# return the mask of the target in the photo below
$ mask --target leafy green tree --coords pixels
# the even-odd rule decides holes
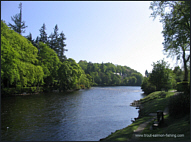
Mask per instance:
[[[57,73],[61,63],[60,63],[59,59],[57,55],[54,51],[54,50],[48,47],[49,46],[43,43],[44,42],[39,42],[39,56],[38,54],[39,63],[42,67],[44,72],[44,78],[45,86],[53,86],[53,85],[56,81],[56,80],[58,73]]]
[[[67,59],[66,61],[62,62],[62,63],[58,71],[59,82],[60,86],[60,90],[65,90],[76,89],[79,84],[80,81],[79,81],[81,74],[82,76],[83,71],[79,65],[71,58]]]
[[[80,85],[80,88],[90,88],[90,87],[92,83],[92,78],[89,74],[85,74],[85,73],[82,69],[81,71],[82,73],[79,79],[79,81],[80,82],[76,83]]]
[[[130,78],[129,76],[129,82],[128,80],[129,85],[135,86],[137,82],[137,78],[135,76],[131,76]]]
[[[170,87],[171,82],[170,82],[172,78],[171,77],[170,75],[169,64],[163,60],[159,60],[161,61],[157,61],[157,63],[153,63],[152,67],[153,66],[152,72],[149,77],[149,82],[155,86],[156,86],[156,90],[160,90],[164,88],[164,89],[167,88],[165,89],[170,89],[171,85]]]
[[[184,66],[185,75],[184,73],[184,80],[187,81],[188,79],[188,72],[187,63],[189,62],[190,58],[190,53],[186,53],[186,51],[190,51],[190,1],[155,1],[153,2],[152,2],[150,7],[153,11],[154,12],[150,15],[155,18],[159,15],[161,19],[159,21],[163,23],[163,31],[162,31],[164,39],[163,46],[164,44],[164,51],[168,52],[168,56],[172,56],[172,57],[176,56],[178,61],[182,56],[182,58]]]
[[[127,77],[126,76],[123,80],[123,85],[126,85],[124,86],[128,85],[129,78]]]
[[[16,16],[11,17],[12,21],[16,24],[14,25],[10,23],[9,23],[8,27],[9,26],[16,32],[20,34],[25,32],[25,30],[24,29],[28,26],[25,26],[25,22],[23,21],[22,20],[22,3],[19,4],[20,13],[15,15]]]
[[[179,66],[178,66],[174,68],[173,72],[176,76],[175,79],[176,77],[176,82],[181,82],[183,78],[183,72]]]
[[[141,74],[134,70],[126,66],[121,66],[119,65],[115,66],[114,64],[110,63],[100,63],[102,64],[97,63],[93,63],[91,62],[87,63],[87,61],[83,61],[81,60],[78,64],[80,65],[85,72],[87,74],[91,75],[92,79],[93,85],[100,85],[104,86],[111,85],[137,85],[137,86],[141,85],[143,78]],[[129,79],[130,77],[130,81],[129,83]]]
[[[102,61],[101,67],[100,65],[101,72],[105,73],[106,69],[106,67]]]
[[[122,67],[119,65],[117,65],[116,69],[116,73],[120,73],[121,75],[122,71]]]
[[[37,48],[32,45],[32,43],[25,38],[9,28],[2,20],[1,23],[1,69],[3,74],[1,76],[2,82],[3,80],[4,87],[11,87],[11,86],[8,85],[12,85],[13,88],[19,85],[23,87],[24,86],[35,86],[35,85],[43,83],[43,77],[44,73],[41,66],[38,65],[37,52],[38,52]]]
[[[78,63],[85,72],[86,72],[87,68],[87,64],[88,64],[86,60],[82,61],[84,60],[80,60]]]
[[[138,86],[140,86],[142,84],[143,78],[142,74],[138,73],[132,73],[131,75],[135,77],[136,77],[136,81],[135,85]]]
[[[144,94],[148,94],[147,95],[155,91],[156,91],[156,86],[155,86],[149,82],[149,77],[144,77],[143,81],[141,85],[141,88],[144,92]]]

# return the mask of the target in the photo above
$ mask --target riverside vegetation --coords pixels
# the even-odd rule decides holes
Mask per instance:
[[[56,25],[53,33],[48,37],[45,31],[45,25],[44,23],[40,30],[40,36],[33,40],[31,32],[26,38],[21,35],[22,31],[26,27],[21,20],[21,13],[12,18],[15,23],[17,28],[10,24],[9,28],[5,22],[1,20],[1,93],[6,95],[13,94],[19,94],[24,92],[28,93],[47,92],[55,90],[63,91],[72,90],[77,90],[83,88],[88,88],[92,86],[102,86],[127,85],[131,86],[140,85],[142,89],[147,96],[139,101],[141,103],[140,114],[139,118],[133,123],[127,127],[114,133],[103,140],[109,140],[121,141],[132,140],[133,132],[142,123],[151,119],[150,113],[154,113],[158,110],[164,110],[167,106],[170,112],[164,116],[164,124],[155,130],[150,130],[150,126],[152,125],[152,120],[141,133],[143,134],[162,134],[166,133],[171,134],[184,134],[184,137],[179,138],[165,137],[157,138],[151,137],[138,138],[141,140],[190,140],[190,131],[189,127],[190,121],[190,82],[190,61],[190,54],[185,51],[190,51],[190,1],[184,1],[180,2],[176,1],[156,1],[150,4],[153,11],[151,15],[155,18],[158,14],[161,18],[160,21],[163,23],[164,51],[169,53],[169,56],[176,56],[178,61],[182,56],[183,66],[183,70],[178,66],[173,69],[175,70],[170,69],[168,64],[163,59],[153,64],[153,69],[151,73],[145,72],[145,76],[144,79],[140,73],[126,66],[121,66],[110,63],[93,63],[81,60],[77,64],[73,58],[66,59],[68,58],[63,53],[68,50],[66,48],[64,32],[58,33],[58,26]],[[174,96],[175,92],[168,92],[168,90],[173,88],[182,93]],[[165,11],[166,6],[171,9],[170,13]],[[166,97],[160,97],[165,92]],[[20,9],[23,7],[20,4]]]
[[[158,16],[160,17],[160,21],[163,25],[163,29],[162,33],[164,37],[164,51],[169,54],[167,55],[172,57],[176,57],[177,61],[182,59],[183,63],[183,70],[178,66],[171,70],[168,64],[163,60],[153,63],[153,68],[150,74],[146,69],[144,79],[141,87],[144,92],[147,96],[141,100],[135,101],[135,104],[139,103],[140,107],[139,116],[132,124],[125,128],[118,130],[107,137],[100,140],[107,141],[150,141],[190,141],[190,74],[190,54],[185,51],[190,51],[190,1],[155,1],[151,2],[150,9],[154,11],[150,16],[155,18]],[[153,129],[152,128],[154,120],[153,117],[156,117],[156,112],[159,110],[166,111],[164,116],[164,120],[162,124],[157,127],[159,128]],[[146,124],[139,133],[136,138],[136,129],[143,125],[141,124]],[[178,91],[171,91],[172,88]],[[155,113],[155,116],[151,115]]]
[[[126,66],[115,65],[111,63],[103,63],[101,64],[84,61],[80,60],[77,64],[73,58],[67,58],[64,54],[65,51],[69,51],[64,47],[66,46],[65,42],[66,38],[63,32],[59,33],[58,25],[55,25],[53,33],[48,36],[46,32],[46,26],[44,22],[40,30],[40,36],[37,36],[36,39],[32,39],[32,33],[25,37],[21,35],[25,30],[26,26],[24,21],[22,21],[22,2],[19,5],[20,12],[11,18],[14,23],[14,25],[10,23],[6,25],[5,21],[1,20],[1,92],[3,95],[16,94],[25,94],[43,92],[60,91],[76,90],[88,88],[92,86],[112,86],[127,85],[132,86],[141,85],[143,78],[142,74]]]
[[[65,38],[63,33],[58,34],[58,26],[56,25],[54,29],[54,34],[49,35],[51,36],[49,41],[45,30],[45,23],[40,30],[40,37],[36,37],[36,41],[32,40],[32,35],[24,37],[7,26],[5,22],[1,20],[1,92],[3,95],[16,94],[25,94],[43,92],[50,92],[54,90],[64,91],[71,90],[76,90],[80,89],[89,88],[93,85],[94,86],[120,86],[118,85],[140,86],[143,79],[142,74],[126,66],[115,65],[111,63],[93,63],[85,61],[80,60],[77,64],[74,59],[70,58],[68,60],[64,53],[66,44],[64,42]]]
[[[138,119],[136,119],[136,121],[130,125],[120,130],[117,130],[106,138],[100,139],[103,141],[134,141],[136,136],[134,132],[139,126],[147,121],[149,121],[149,123],[139,135],[140,137],[136,137],[136,141],[140,140],[141,141],[166,141],[170,140],[175,141],[179,141],[190,140],[190,94],[188,93],[180,93],[176,95],[174,95],[178,92],[171,92],[157,91],[148,95],[144,98],[140,100],[139,100],[142,107],[141,107]],[[156,111],[160,110],[164,110],[166,107],[170,109],[168,114],[164,116],[164,123],[156,129],[151,129],[154,121],[152,118],[156,116],[152,116],[148,115],[151,113],[155,113],[156,115]],[[166,93],[166,97],[164,98],[160,97],[161,93]],[[180,136],[181,134],[181,137],[177,137]],[[159,136],[162,135],[161,137]]]

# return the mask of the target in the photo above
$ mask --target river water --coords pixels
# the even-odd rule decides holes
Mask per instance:
[[[93,87],[87,90],[81,90],[73,92],[67,93],[48,93],[35,95],[17,96],[13,96],[9,97],[1,98],[1,140],[12,141],[99,141],[99,139],[106,137],[110,134],[131,124],[131,118],[138,117],[138,111],[135,107],[131,107],[130,104],[133,100],[137,100],[144,97],[142,94],[143,93],[140,87],[120,86],[115,87]]]

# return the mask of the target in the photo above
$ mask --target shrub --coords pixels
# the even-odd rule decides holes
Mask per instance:
[[[178,93],[180,94],[170,97],[169,103],[168,107],[169,105],[169,115],[176,118],[179,118],[185,115],[190,113],[190,95],[187,93]]]
[[[149,79],[145,77],[141,86],[141,88],[144,92],[144,94],[149,94],[156,91],[156,86],[152,85],[149,81]]]
[[[181,82],[178,82],[176,88],[177,86],[177,91],[180,92],[185,92],[186,90],[187,94],[190,89],[189,86],[189,82],[185,81]]]
[[[41,87],[37,88],[39,87],[24,87],[18,86],[15,88],[3,88],[1,93],[4,95],[20,94],[21,94],[25,92],[28,93],[32,93],[43,92],[43,88]]]

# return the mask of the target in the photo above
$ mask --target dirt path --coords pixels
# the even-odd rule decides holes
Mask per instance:
[[[152,118],[145,122],[139,125],[139,127],[135,130],[134,131],[132,139],[131,138],[132,141],[137,140],[140,138],[137,136],[136,135],[141,133],[149,123],[153,120],[154,120],[155,116],[156,118],[156,113],[151,113],[148,115],[153,116]],[[169,111],[168,107],[166,107],[163,112],[164,115],[167,115]]]
[[[139,125],[139,127],[135,130],[134,131],[133,136],[131,140],[134,141],[134,140],[138,140],[139,139],[138,135],[136,138],[136,134],[140,134],[151,121],[155,119],[153,118],[155,118],[157,114],[155,113],[150,113],[149,116],[154,116],[152,118],[145,122]],[[166,107],[163,112],[164,115],[167,115],[169,113],[169,109],[170,108]],[[182,92],[178,92],[173,95],[177,95]],[[169,91],[172,92],[176,92],[176,90],[171,90],[173,91]]]
[[[141,133],[145,128],[153,119],[152,117],[151,119],[150,119],[147,121],[139,125],[139,127],[135,130],[134,131],[133,135],[131,140],[134,141],[134,140],[138,140],[139,139],[137,135],[136,137],[136,135]]]

